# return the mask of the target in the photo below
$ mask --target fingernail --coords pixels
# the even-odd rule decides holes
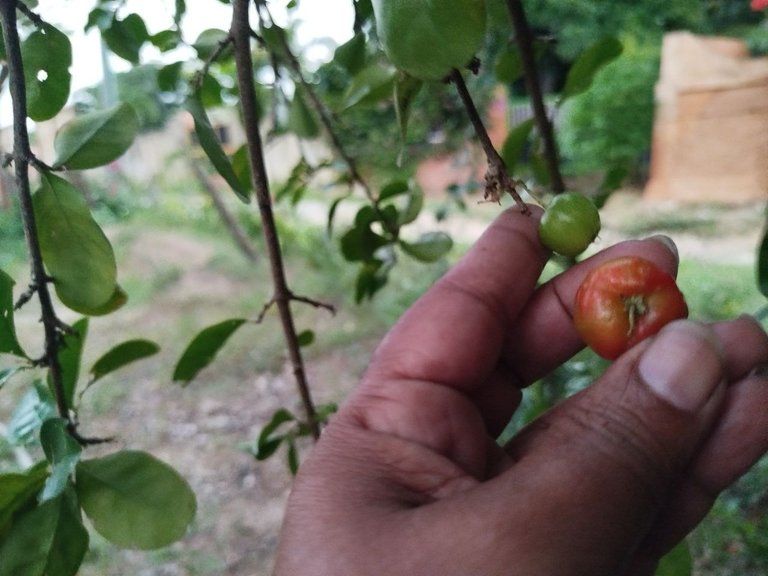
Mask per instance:
[[[674,241],[668,236],[659,234],[659,235],[650,236],[649,240],[653,240],[659,242],[665,246],[675,257],[675,258],[679,260],[679,252],[677,247]]]
[[[656,395],[679,409],[690,412],[694,412],[702,408],[723,378],[723,354],[720,343],[714,333],[700,324],[686,320],[672,322],[658,334],[640,359],[638,366],[638,372],[641,378]]]

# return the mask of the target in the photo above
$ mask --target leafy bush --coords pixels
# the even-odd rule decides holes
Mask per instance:
[[[604,170],[612,166],[626,165],[633,169],[642,165],[650,147],[654,108],[654,85],[658,77],[659,51],[658,46],[642,46],[626,41],[623,55],[600,72],[589,90],[575,98],[563,108],[559,137],[566,170],[574,175]]]

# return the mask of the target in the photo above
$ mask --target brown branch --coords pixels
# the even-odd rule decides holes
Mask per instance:
[[[17,4],[16,0],[0,0],[0,16],[7,58],[10,91],[13,111],[14,134],[13,159],[22,220],[30,262],[32,291],[37,294],[41,309],[41,318],[45,335],[44,356],[50,375],[58,412],[67,422],[71,432],[75,428],[65,396],[61,367],[58,357],[61,341],[60,322],[56,314],[48,286],[49,278],[45,271],[37,230],[36,220],[34,212],[28,171],[32,156],[26,123],[27,119],[27,108],[26,89],[17,24],[16,12]]]
[[[225,227],[232,237],[236,245],[247,259],[252,262],[257,262],[258,256],[254,247],[250,239],[227,207],[221,194],[209,177],[203,170],[199,164],[196,158],[192,157],[189,162],[189,166],[200,184],[211,199],[214,206]]]
[[[517,191],[517,183],[509,174],[505,163],[503,159],[495,148],[485,127],[461,73],[459,70],[454,69],[449,78],[452,83],[456,86],[457,90],[486,156],[488,166],[485,178],[486,182],[484,199],[498,203],[502,194],[506,192],[512,196],[524,214],[529,214],[530,210]]]
[[[275,302],[279,313],[296,383],[303,403],[308,425],[314,438],[319,439],[320,428],[315,407],[310,392],[291,308],[291,293],[287,284],[279,238],[272,208],[272,203],[265,163],[263,146],[259,129],[259,120],[253,73],[253,65],[250,44],[249,0],[233,0],[233,14],[230,32],[234,44],[237,79],[240,92],[241,106],[250,162],[252,170],[252,179],[262,220],[262,225],[271,267]]]
[[[565,191],[565,184],[560,168],[559,157],[552,124],[547,113],[542,94],[535,58],[533,44],[533,36],[521,0],[506,0],[515,33],[515,38],[523,69],[526,88],[530,98],[537,127],[542,140],[545,160],[550,177],[551,187],[556,194]]]

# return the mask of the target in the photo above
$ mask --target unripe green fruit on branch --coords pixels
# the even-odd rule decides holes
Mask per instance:
[[[439,81],[449,75],[452,69],[465,67],[483,45],[486,29],[486,0],[372,0],[378,35],[385,52],[395,66],[418,79]]]

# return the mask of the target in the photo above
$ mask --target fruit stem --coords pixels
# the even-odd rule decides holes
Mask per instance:
[[[503,159],[495,148],[485,127],[461,73],[458,69],[454,69],[448,78],[454,83],[487,158],[488,167],[485,178],[486,184],[484,199],[494,202],[499,202],[502,193],[507,192],[513,197],[523,213],[527,215],[532,212],[523,200],[516,187],[518,182],[509,175],[506,165]]]
[[[636,321],[638,317],[647,313],[648,309],[647,305],[642,295],[633,295],[623,298],[624,308],[628,315],[629,326],[627,334],[628,337],[634,333]]]

